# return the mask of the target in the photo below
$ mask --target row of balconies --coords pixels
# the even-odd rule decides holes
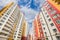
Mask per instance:
[[[40,16],[42,16],[42,21],[44,21],[45,20],[45,23],[43,22],[42,23],[44,23],[45,25],[42,25],[42,28],[43,28],[44,33],[45,37],[48,37],[48,38],[50,37],[51,38],[50,40],[52,40],[53,39],[53,40],[57,40],[57,38],[56,38],[56,32],[58,36],[59,33],[58,29],[56,27],[50,16],[44,7],[41,8],[41,13]],[[55,39],[54,39],[55,38]]]

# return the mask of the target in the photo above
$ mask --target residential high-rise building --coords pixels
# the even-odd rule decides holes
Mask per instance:
[[[38,19],[39,19],[38,16],[36,16],[33,22],[33,26],[34,32],[35,40],[38,40],[40,37],[39,29],[39,25],[38,22],[39,24]]]
[[[0,10],[0,40],[21,40],[22,37],[22,35],[24,33],[26,34],[26,32],[25,32],[28,26],[22,26],[22,25],[27,25],[27,22],[24,21],[26,19],[24,18],[23,13],[20,12],[20,9],[17,4],[13,2],[11,2],[5,6],[2,10]],[[26,29],[23,29],[23,27],[25,28],[26,27]],[[23,30],[25,30],[23,33]],[[26,24],[25,23],[26,23]]]
[[[59,0],[48,0],[44,2],[44,4],[42,5],[40,13],[37,16],[39,17],[37,17],[38,21],[40,22],[36,24],[39,24],[39,32],[40,32],[40,37],[39,40],[60,40],[60,1]],[[36,20],[36,18],[34,20]],[[35,28],[36,26],[34,26]],[[35,30],[37,30],[37,28]],[[37,25],[35,24],[35,25]],[[33,22],[34,23],[34,22]],[[35,33],[36,33],[36,32]]]
[[[22,28],[23,26],[22,31],[22,36],[21,40],[27,40],[28,38],[27,39],[28,33],[28,28],[29,26],[25,19],[24,19],[22,23]]]

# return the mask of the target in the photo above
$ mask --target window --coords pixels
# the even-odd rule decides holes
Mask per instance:
[[[2,18],[6,20],[6,18],[4,17]]]
[[[51,21],[51,19],[48,19],[48,21]]]
[[[60,40],[60,36],[56,36],[57,40]]]
[[[4,15],[3,13],[2,15]]]
[[[48,9],[49,12],[53,10],[53,9],[50,5],[49,11]]]
[[[4,25],[5,27],[10,28],[8,25]]]
[[[40,21],[43,22],[43,20]]]
[[[39,18],[42,19],[42,18],[43,17]]]
[[[52,30],[55,32],[57,32],[57,30],[55,29]]]
[[[52,23],[49,25],[54,26],[54,24]]]
[[[45,14],[47,14],[46,12]]]
[[[9,17],[7,15],[4,16]]]
[[[47,15],[47,19],[49,16],[50,15]]]
[[[45,35],[47,38],[47,33],[45,31]]]
[[[50,12],[51,10],[52,9],[47,10]]]
[[[46,31],[45,34],[47,34]]]
[[[16,37],[15,35],[14,38]]]
[[[7,34],[5,34],[2,32],[0,32],[0,36],[1,35],[7,36]]]
[[[50,13],[53,14],[57,13],[56,12],[56,10],[54,10]]]
[[[9,30],[3,28],[2,30],[6,32],[9,32]]]
[[[60,20],[56,20],[57,23],[60,24]]]
[[[0,27],[2,24],[3,23],[0,23]]]
[[[50,8],[50,5],[48,3],[47,7]]]
[[[47,8],[49,4],[47,2],[46,6]]]
[[[52,17],[55,18],[56,18],[60,16],[59,14],[56,14]]]
[[[45,39],[48,40],[48,38]]]
[[[4,20],[1,20],[1,22],[4,22]]]
[[[43,26],[46,24],[42,23]]]
[[[52,7],[49,8],[52,12],[53,8]]]
[[[49,10],[51,7],[51,5],[48,5]]]
[[[59,18],[60,16],[59,14],[58,14],[57,15]]]
[[[45,31],[45,26],[44,29]]]
[[[6,14],[9,15],[9,13]]]
[[[57,18],[59,16],[55,15],[54,14],[53,18]]]
[[[45,12],[45,9],[42,10]]]

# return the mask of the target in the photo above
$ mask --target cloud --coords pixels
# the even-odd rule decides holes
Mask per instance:
[[[30,29],[32,26],[33,19],[34,19],[36,14],[38,14],[38,12],[30,8],[24,7],[23,7],[19,10],[21,10],[21,13],[22,11],[24,15],[27,22],[28,22]]]
[[[16,0],[0,0],[0,10],[6,5],[10,2],[16,2]]]
[[[20,9],[21,11],[21,13],[22,11],[25,16],[28,22],[29,21],[31,20],[34,19],[35,16],[38,12],[31,9],[31,8],[24,7]]]

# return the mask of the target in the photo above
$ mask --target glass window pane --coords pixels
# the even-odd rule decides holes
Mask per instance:
[[[57,18],[59,16],[55,15],[54,14],[53,18]]]
[[[60,24],[60,20],[56,20],[57,23]]]
[[[51,12],[51,14],[55,14],[56,12],[56,10],[55,10]]]
[[[57,30],[55,29],[52,30],[55,32],[57,32]]]
[[[49,25],[54,26],[54,24],[52,23]]]
[[[60,16],[59,14],[58,14],[57,15],[59,18]]]
[[[57,40],[60,40],[60,36],[56,36]]]
[[[48,19],[48,21],[51,21],[51,19]]]

